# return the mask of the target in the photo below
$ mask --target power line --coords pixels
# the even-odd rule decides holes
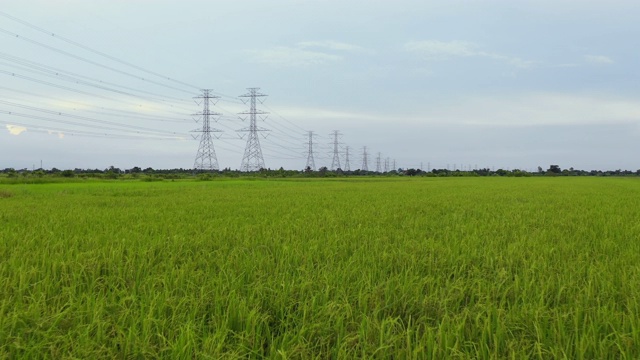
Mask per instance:
[[[105,69],[146,82],[167,88],[179,91],[188,93],[192,93],[192,91],[189,91],[172,86],[160,83],[156,81],[150,80],[143,77],[102,64],[68,52],[42,43],[38,41],[25,37],[13,32],[0,28],[0,32],[24,41],[43,47],[49,50],[75,59]]]
[[[82,126],[97,129],[104,129],[114,131],[120,131],[125,132],[125,130],[106,126],[99,126],[95,125],[89,126],[90,125],[75,122],[57,119],[54,119],[46,117],[21,113],[10,111],[4,110],[0,110],[0,113],[13,116],[33,119],[53,122],[62,123],[70,125]],[[135,131],[134,133],[141,134],[151,134],[148,132]],[[175,133],[176,137],[182,134]]]
[[[277,112],[269,107],[265,105],[265,109],[266,108],[270,111],[275,114],[282,119],[287,122],[296,127],[300,130],[304,131],[308,131],[305,129],[304,129],[298,125],[291,121],[285,118]]]
[[[200,87],[183,82],[163,75],[130,63],[92,48],[56,34],[13,16],[1,11],[0,12],[0,16],[7,18],[43,33],[49,35],[67,43],[104,57],[135,69],[185,86],[197,89],[200,89]]]
[[[136,126],[134,125],[122,124],[109,121],[101,120],[83,116],[79,116],[56,111],[49,110],[31,106],[24,105],[12,102],[0,100],[0,104],[10,105],[11,106],[20,108],[44,113],[54,115],[65,117],[97,123],[118,126],[137,130],[141,130],[149,132],[154,132],[166,134],[170,132],[163,131],[159,131],[154,129]],[[86,124],[76,123],[71,123],[73,124],[80,125],[84,126]],[[172,134],[173,135],[177,134],[174,131]],[[55,119],[50,121],[56,121]]]
[[[37,79],[15,73],[10,72],[2,70],[0,70],[0,74],[8,75],[14,77],[23,79],[42,84],[76,93],[101,98],[107,100],[118,102],[125,103],[139,107],[143,107],[143,105],[139,104],[132,103],[127,101],[114,99],[103,95],[99,95],[92,93],[80,90],[75,89],[68,87]]]
[[[129,135],[94,132],[75,129],[70,129],[55,127],[48,128],[37,125],[20,122],[0,120],[0,123],[9,126],[16,126],[25,127],[26,131],[30,131],[50,134],[57,133],[64,136],[71,135],[71,136],[75,135],[79,136],[94,137],[118,139],[150,140],[172,140],[183,141],[187,139],[176,137],[160,137],[156,135],[135,134]],[[0,110],[0,113],[8,113],[8,112]],[[31,118],[31,116],[23,116],[27,118]]]
[[[103,115],[113,116],[116,115],[112,113],[123,114],[128,118],[150,121],[172,122],[181,123],[186,123],[191,121],[184,119],[181,120],[173,118],[156,115],[147,115],[147,114],[124,110],[104,107],[84,102],[74,101],[43,95],[31,92],[22,91],[15,89],[11,89],[6,87],[0,86],[0,89],[33,97],[57,101],[61,101],[81,107],[88,107],[100,109],[101,111],[73,108],[74,111],[81,111]]]
[[[50,70],[31,69],[22,67],[18,65],[9,65],[18,69],[18,71],[23,71],[65,82],[68,82],[85,87],[90,87],[112,93],[146,101],[156,103],[157,106],[186,111],[191,111],[172,100],[168,100],[160,98],[155,95],[140,95],[130,92],[117,89],[119,87],[126,89],[132,89],[127,87],[116,85],[113,87],[106,86],[111,83],[102,84],[93,80],[88,81]],[[39,80],[38,78],[23,76],[18,75],[17,77],[30,81]],[[47,85],[52,86],[53,82],[47,82]],[[0,65],[7,65],[6,63],[0,61]],[[125,100],[116,100],[119,101],[127,101]],[[14,76],[15,73],[10,73]],[[139,91],[134,89],[133,89],[133,91]]]

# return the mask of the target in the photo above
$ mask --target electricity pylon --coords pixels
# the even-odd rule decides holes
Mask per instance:
[[[309,169],[313,171],[315,171],[315,165],[313,153],[313,142],[314,132],[312,131],[308,131],[308,151],[307,162],[305,168],[305,169]]]
[[[346,171],[350,171],[350,166],[349,151],[350,147],[348,146],[346,146],[345,153],[345,157],[344,170]]]
[[[213,132],[222,132],[222,130],[211,128],[210,123],[211,117],[221,115],[218,113],[210,111],[210,106],[211,104],[215,105],[215,99],[219,98],[219,96],[210,95],[211,90],[203,88],[201,96],[195,97],[195,99],[202,99],[203,111],[193,115],[200,116],[202,121],[202,128],[191,132],[199,132],[200,142],[194,165],[194,170],[205,171],[212,171],[219,170],[219,167],[215,151],[211,134]],[[194,136],[194,140],[198,138],[198,136]]]
[[[331,170],[336,170],[341,168],[339,156],[339,144],[338,139],[340,135],[339,130],[335,130],[331,133],[334,137],[333,146],[333,158],[331,168]]]
[[[367,171],[368,171],[368,158],[369,154],[367,152],[367,148],[365,145],[363,148],[363,156],[362,169],[360,170]]]
[[[248,132],[249,134],[247,140],[246,146],[241,165],[241,171],[249,172],[252,171],[258,171],[265,168],[264,160],[259,141],[258,132],[269,131],[268,129],[261,128],[257,126],[257,115],[265,115],[269,113],[256,109],[256,102],[259,97],[265,97],[266,95],[258,92],[259,88],[248,88],[249,93],[240,96],[240,98],[250,98],[247,100],[241,99],[245,104],[250,103],[250,109],[251,110],[239,113],[245,115],[249,115],[250,121],[250,127],[238,130],[240,132]],[[261,118],[263,121],[266,120],[266,116]],[[246,120],[246,118],[241,118],[242,120]]]
[[[382,153],[378,152],[378,155],[376,159],[376,171],[377,173],[381,173],[382,172],[381,159],[381,154]]]

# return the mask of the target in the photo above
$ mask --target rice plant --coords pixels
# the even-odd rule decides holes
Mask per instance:
[[[391,178],[387,179],[279,180],[215,180],[211,181],[66,183],[0,186],[0,215],[0,358],[14,359],[65,358],[237,358],[312,359],[393,358],[423,359],[468,358],[601,359],[640,358],[640,195],[640,181],[621,178]]]

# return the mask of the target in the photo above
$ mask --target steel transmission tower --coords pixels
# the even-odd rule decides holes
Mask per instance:
[[[377,173],[381,173],[382,172],[381,159],[381,154],[382,153],[378,152],[378,155],[376,159],[376,171]]]
[[[211,134],[213,132],[222,132],[222,130],[211,128],[210,125],[211,117],[216,116],[221,114],[210,111],[210,106],[220,96],[215,96],[211,94],[209,89],[203,89],[201,96],[194,98],[197,99],[202,99],[203,107],[203,111],[194,115],[201,117],[202,123],[202,129],[191,131],[201,133],[200,138],[200,142],[194,165],[194,170],[205,171],[210,171],[219,170],[219,167],[215,151]],[[193,137],[197,139],[198,135]]]
[[[307,161],[305,169],[309,169],[313,171],[315,171],[315,165],[313,153],[313,140],[314,132],[312,131],[308,131],[308,154]]]
[[[389,172],[390,161],[389,157],[387,157],[384,162],[384,173]]]
[[[345,159],[344,170],[346,171],[350,171],[350,167],[349,152],[349,146],[346,146]]]
[[[241,165],[241,171],[249,172],[252,171],[258,171],[265,168],[265,165],[259,141],[258,132],[269,131],[268,129],[261,128],[257,126],[257,115],[265,115],[269,113],[256,109],[256,103],[258,98],[268,96],[258,92],[259,88],[248,88],[249,92],[246,94],[240,96],[240,98],[248,98],[248,100],[241,99],[245,104],[250,103],[250,110],[239,114],[249,115],[250,121],[249,127],[237,131],[241,132],[247,132],[249,133],[244,154]],[[263,122],[267,117],[262,117]],[[242,120],[246,120],[246,118],[242,118]]]
[[[333,158],[331,168],[331,170],[336,170],[341,168],[339,156],[339,144],[338,139],[340,135],[339,131],[335,129],[332,133],[332,134],[334,138],[333,145]]]
[[[364,171],[368,171],[368,157],[367,148],[365,145],[363,148],[363,157],[362,170]]]

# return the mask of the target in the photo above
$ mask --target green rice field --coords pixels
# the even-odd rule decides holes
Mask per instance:
[[[640,359],[640,179],[631,178],[528,177],[524,178],[395,178],[283,179],[224,179],[209,181],[113,181],[18,185],[0,184],[0,359],[264,359]]]

